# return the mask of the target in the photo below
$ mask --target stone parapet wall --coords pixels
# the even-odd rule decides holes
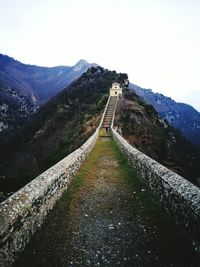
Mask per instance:
[[[200,254],[200,189],[182,177],[173,172],[133,147],[121,136],[112,128],[113,136],[119,147],[122,152],[128,160],[129,162],[135,169],[146,184],[152,191],[157,199],[158,199],[168,212],[170,214],[173,216],[176,222],[182,229],[185,234],[192,243],[196,251]]]
[[[102,114],[101,120],[98,127],[99,130],[101,126],[102,126],[103,122],[106,112],[107,109],[109,104],[110,98],[110,96],[109,96],[104,110],[103,115]]]
[[[71,179],[79,169],[82,163],[90,152],[97,140],[99,133],[98,128],[95,133],[78,149],[37,177],[6,200],[0,204],[0,266],[10,266],[20,252],[24,249],[30,238],[43,222],[48,212],[66,189]]]

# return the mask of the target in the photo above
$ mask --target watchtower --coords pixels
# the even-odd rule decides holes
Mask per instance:
[[[115,82],[111,85],[113,86],[110,88],[110,96],[118,96],[122,95],[122,88],[121,88],[119,83]]]

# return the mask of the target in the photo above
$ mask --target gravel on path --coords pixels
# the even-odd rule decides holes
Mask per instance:
[[[178,228],[158,205],[147,189],[139,180],[134,171],[129,167],[118,150],[112,138],[99,138],[98,142],[79,172],[69,187],[50,213],[42,227],[34,236],[22,255],[14,266],[110,266],[158,266],[162,267],[167,266],[199,266],[197,258],[190,245],[187,241],[181,234]]]

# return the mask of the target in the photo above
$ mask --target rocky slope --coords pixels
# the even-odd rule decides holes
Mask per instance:
[[[0,81],[0,133],[2,132],[6,134],[8,134],[8,132],[12,132],[13,130],[18,129],[26,122],[32,117],[32,115],[36,113],[39,108],[39,107],[38,103],[33,94],[31,95],[25,95],[21,94],[19,90],[15,89],[4,84],[3,85]]]
[[[96,64],[91,64],[84,60],[80,60],[75,66],[61,66],[49,68],[47,67],[40,67],[32,65],[26,65],[7,56],[0,54],[0,132],[5,132],[6,134],[15,129],[19,128],[30,119],[32,115],[36,112],[41,104],[47,102],[51,97],[56,95],[60,91],[67,86],[74,80],[81,76],[90,66],[96,66]]]
[[[131,91],[123,95],[125,96],[119,100],[115,122],[119,132],[122,132],[123,137],[129,141],[129,143],[133,145],[147,155],[184,177],[195,184],[199,184],[200,170],[199,161],[200,163],[200,152],[185,138],[176,129],[172,127],[162,119],[158,115],[153,106],[144,102],[134,93]]]
[[[170,125],[180,130],[184,136],[188,138],[193,144],[200,145],[200,113],[191,106],[183,103],[177,103],[172,99],[161,94],[152,92],[152,89],[144,89],[140,87],[130,83],[130,88],[138,95],[144,99],[144,100],[153,105],[156,110],[163,119],[167,121]]]

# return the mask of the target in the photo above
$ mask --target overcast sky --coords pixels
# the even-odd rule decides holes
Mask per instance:
[[[90,62],[94,62],[106,68],[128,73],[130,82],[146,88],[152,88],[154,92],[160,92],[177,100],[191,104],[200,110],[200,0],[0,0],[0,53],[6,54],[24,63],[34,64],[44,66],[67,65],[73,65],[80,59],[84,59]]]

